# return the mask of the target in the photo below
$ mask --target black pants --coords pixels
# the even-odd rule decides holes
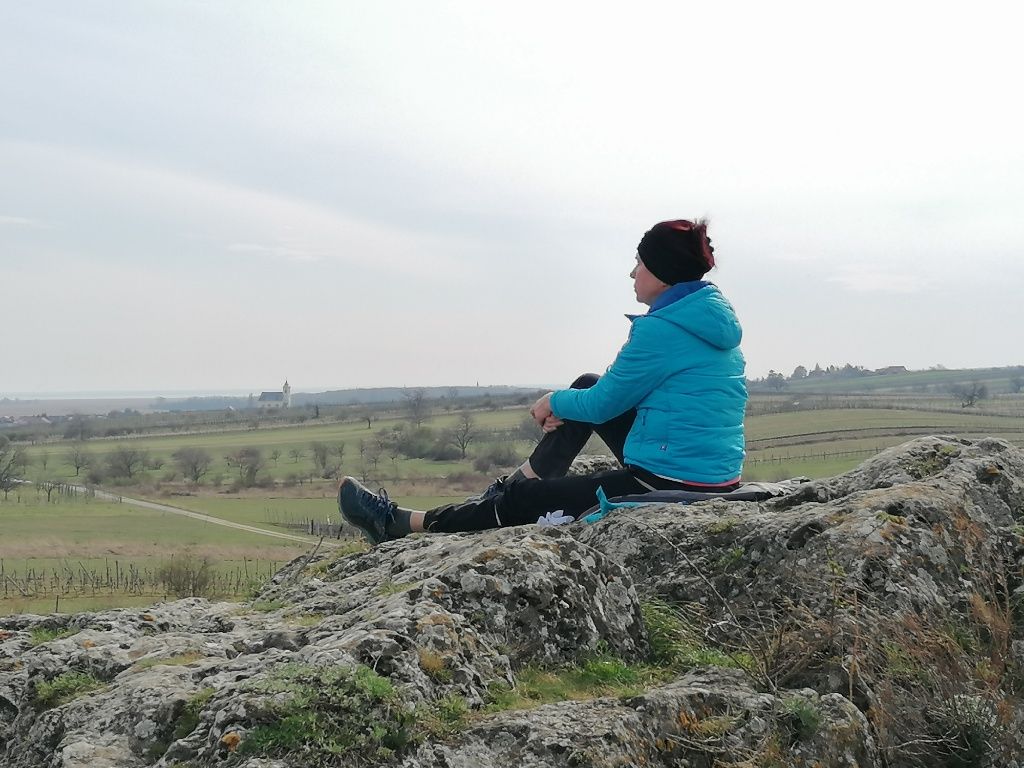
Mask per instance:
[[[653,489],[664,490],[674,489],[704,491],[708,489],[658,477],[638,467],[625,465],[623,454],[625,441],[636,417],[635,408],[601,424],[593,424],[567,420],[557,429],[544,435],[530,456],[530,464],[540,479],[523,479],[507,484],[501,493],[486,499],[442,506],[426,512],[424,523],[427,530],[439,532],[469,531],[534,523],[542,516],[557,509],[576,518],[597,503],[596,491],[601,487],[608,498],[646,492]],[[602,439],[625,469],[605,471],[585,476],[567,477],[565,473],[595,431]],[[596,374],[583,374],[570,387],[577,389],[589,388],[599,379]],[[713,490],[729,491],[736,486]]]

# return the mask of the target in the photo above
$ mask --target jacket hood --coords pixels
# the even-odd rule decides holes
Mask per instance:
[[[642,316],[662,319],[678,326],[717,348],[725,350],[732,349],[738,346],[742,338],[742,329],[732,306],[715,285],[708,283],[695,291],[683,292],[681,297]]]

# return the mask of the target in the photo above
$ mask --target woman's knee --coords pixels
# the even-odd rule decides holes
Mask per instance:
[[[569,387],[573,389],[586,389],[591,387],[598,381],[599,377],[597,374],[591,373],[586,373],[579,376]]]

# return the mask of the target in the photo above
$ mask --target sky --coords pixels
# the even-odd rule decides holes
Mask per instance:
[[[0,397],[59,392],[261,391],[289,380],[296,392],[354,387],[495,384],[555,387],[610,364],[629,331],[624,313],[639,311],[628,276],[642,233],[659,220],[708,216],[718,266],[709,276],[732,302],[742,323],[749,377],[827,364],[976,367],[1020,364],[1024,321],[1024,115],[1018,91],[1024,59],[1011,3],[634,2],[629,4],[138,0],[125,2],[35,0],[0,4]]]

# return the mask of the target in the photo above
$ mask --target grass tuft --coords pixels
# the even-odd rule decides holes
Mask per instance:
[[[40,683],[37,687],[32,700],[35,707],[40,710],[51,709],[62,705],[78,697],[103,686],[103,683],[92,675],[84,672],[70,671],[59,675],[49,682]]]
[[[176,722],[173,737],[176,740],[184,738],[193,732],[199,723],[202,710],[216,692],[214,688],[204,688],[190,698]]]
[[[76,634],[81,631],[76,628],[55,629],[43,628],[37,628],[30,631],[30,640],[32,648],[55,640],[67,638]]]
[[[728,651],[711,646],[704,642],[701,633],[680,609],[661,600],[653,599],[641,603],[641,609],[648,632],[651,653],[650,658],[653,664],[671,670],[684,670],[699,666],[715,666],[740,669],[750,672],[757,666],[749,653]]]
[[[366,765],[385,760],[403,750],[415,740],[416,713],[404,706],[390,682],[367,667],[345,668],[325,668],[302,665],[285,665],[269,676],[251,684],[252,689],[267,694],[266,709],[260,717],[263,721],[251,730],[239,747],[239,753],[278,757],[300,757],[303,765],[317,768],[340,763]]]

